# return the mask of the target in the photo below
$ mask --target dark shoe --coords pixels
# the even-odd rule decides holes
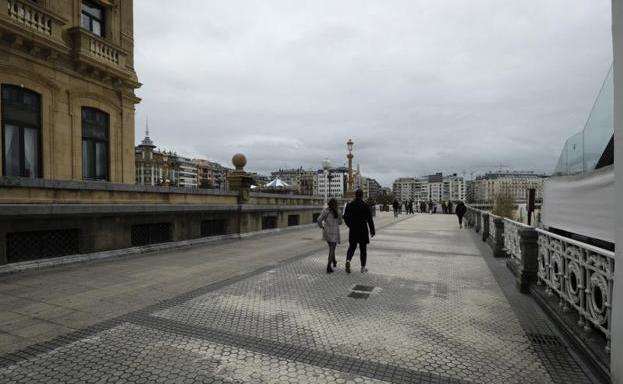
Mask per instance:
[[[361,267],[361,273],[367,273],[368,271],[366,267]]]
[[[329,274],[334,272],[330,265],[330,263],[327,267],[326,273]]]
[[[333,266],[334,268],[337,267],[337,262],[335,258],[333,258],[333,262],[332,260]]]
[[[348,261],[346,261],[345,267],[346,273],[351,273],[350,266],[350,262]]]

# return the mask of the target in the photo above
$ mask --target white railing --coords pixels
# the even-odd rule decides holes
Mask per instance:
[[[48,15],[30,5],[26,2],[18,0],[7,0],[8,12],[9,17],[19,23],[46,35],[51,36],[52,34],[52,18]]]
[[[578,312],[580,325],[584,326],[586,330],[590,329],[589,323],[605,334],[607,340],[606,349],[610,348],[611,308],[613,301],[614,253],[591,245],[557,235],[541,229],[536,229],[539,235],[538,244],[539,251],[538,260],[538,280],[540,284],[544,282],[548,294],[556,294],[559,298],[563,311],[572,308]]]
[[[508,253],[515,264],[518,265],[521,263],[522,256],[520,244],[520,240],[519,229],[522,228],[531,228],[531,227],[522,223],[511,220],[507,218],[504,218],[504,247],[507,253]]]
[[[89,52],[93,55],[104,60],[117,65],[119,64],[119,51],[111,46],[93,37],[89,37]]]

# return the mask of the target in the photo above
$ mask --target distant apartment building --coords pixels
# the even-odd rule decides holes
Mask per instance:
[[[382,189],[383,189],[380,183],[376,180],[372,178],[366,178],[366,182],[367,196],[372,199],[377,199],[381,194],[382,196]]]
[[[328,197],[332,197],[341,198],[345,196],[347,186],[348,174],[348,169],[345,167],[339,167],[328,170],[329,171],[325,179],[325,174],[323,170],[317,171],[317,195],[324,196],[326,192]]]
[[[438,173],[424,177],[405,177],[395,180],[393,184],[393,191],[396,199],[400,201],[407,201],[424,202],[432,200],[436,202],[449,201],[461,201],[465,200],[465,183],[463,177],[457,176],[456,174],[445,176],[441,173]]]
[[[185,188],[198,188],[198,170],[196,165],[191,158],[184,157],[182,156],[178,156],[177,159],[179,166],[179,186]]]
[[[219,163],[200,158],[196,158],[191,160],[197,169],[197,185],[199,188],[214,189],[226,190],[226,182],[227,176],[232,169],[223,166]]]
[[[477,203],[492,203],[497,195],[502,193],[508,194],[514,199],[516,203],[525,203],[527,200],[527,191],[530,189],[536,189],[536,201],[542,201],[542,189],[545,176],[534,172],[518,171],[513,172],[491,172],[478,177],[470,183],[470,202]]]

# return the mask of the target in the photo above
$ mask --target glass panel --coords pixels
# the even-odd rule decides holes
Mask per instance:
[[[19,128],[16,126],[7,124],[4,128],[4,145],[5,149],[4,156],[4,161],[6,173],[4,174],[7,176],[20,176],[20,164],[19,157],[20,159],[19,138]]]
[[[597,164],[609,142],[613,134],[614,126],[614,90],[613,73],[612,67],[598,96],[585,127],[584,134],[584,167],[585,171],[593,170]]]
[[[83,178],[86,179],[91,179],[94,177],[93,172],[94,167],[93,164],[94,158],[92,142],[89,140],[83,140],[82,144],[82,148]]]
[[[102,16],[102,8],[98,7],[94,4],[92,4],[88,2],[83,2],[82,5],[82,12],[83,12],[96,18],[101,20]]]
[[[24,177],[28,177],[33,178],[39,177],[39,130],[32,128],[24,128]]]
[[[90,30],[90,19],[87,15],[83,14],[81,14],[81,27],[85,29]]]
[[[568,139],[559,158],[554,175],[568,175],[593,171],[608,146],[614,132],[614,95],[613,68],[611,67],[588,118],[583,131],[575,135]]]
[[[103,142],[95,142],[96,174],[96,178],[99,179],[106,180],[108,177],[108,147],[107,143]]]
[[[94,19],[92,21],[92,27],[91,31],[95,34],[99,36],[102,36],[102,31],[100,22]]]

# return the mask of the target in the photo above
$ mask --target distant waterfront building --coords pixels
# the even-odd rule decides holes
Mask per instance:
[[[441,173],[438,173],[423,177],[405,177],[395,180],[393,184],[393,190],[395,198],[402,202],[403,201],[427,202],[432,200],[436,202],[451,201],[461,201],[465,200],[465,183],[463,177],[457,176],[456,174],[445,176]]]
[[[337,167],[329,170],[327,180],[325,180],[324,170],[317,171],[317,184],[318,188],[316,194],[320,196],[324,196],[326,191],[328,197],[332,197],[341,198],[345,196],[348,177],[348,169],[345,167]]]
[[[3,1],[0,13],[0,109],[2,153],[0,157],[0,176],[35,178],[58,180],[92,180],[134,184],[136,179],[134,154],[135,132],[134,120],[135,106],[141,100],[135,96],[135,89],[140,86],[134,67],[133,0],[115,1],[11,1]]]
[[[366,178],[366,182],[367,196],[372,199],[377,199],[381,194],[382,196],[382,189],[383,189],[380,183],[376,180],[372,178]]]
[[[492,203],[497,195],[501,193],[507,193],[514,199],[516,203],[525,203],[527,199],[527,193],[528,189],[536,189],[536,200],[541,202],[542,198],[543,182],[546,176],[529,171],[512,171],[510,172],[490,172],[478,177],[470,183],[470,202],[475,203]]]
[[[298,168],[284,169],[280,169],[271,173],[271,178],[274,179],[278,178],[290,185],[293,190],[298,194],[305,195],[314,195],[314,177],[317,171],[309,170],[304,170],[302,166]]]
[[[177,186],[179,183],[179,164],[177,160],[177,156],[170,152],[156,150],[156,146],[150,138],[148,129],[145,137],[140,144],[135,149],[135,154],[136,184],[156,186],[165,185]]]
[[[200,188],[227,190],[226,183],[227,176],[232,169],[223,166],[219,163],[200,158],[196,158],[192,160],[197,169],[197,186]]]
[[[192,159],[178,155],[177,159],[179,166],[179,186],[185,188],[198,188],[198,170],[197,166]]]

